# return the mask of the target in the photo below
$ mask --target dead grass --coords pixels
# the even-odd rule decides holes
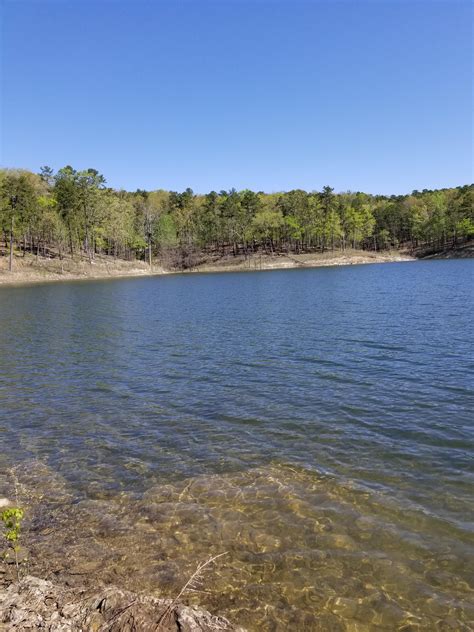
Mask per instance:
[[[157,625],[156,630],[159,631],[166,623],[171,614],[186,592],[194,592],[199,591],[200,586],[202,585],[203,575],[206,569],[219,558],[227,554],[229,552],[226,552],[210,557],[207,561],[199,563],[195,571],[181,589],[177,596],[172,600],[159,619]]]

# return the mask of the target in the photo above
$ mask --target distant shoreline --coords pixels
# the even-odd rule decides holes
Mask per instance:
[[[307,269],[311,268],[415,261],[420,259],[405,252],[395,251],[378,252],[355,250],[347,250],[313,254],[262,254],[231,256],[207,261],[186,270],[167,269],[159,264],[153,265],[151,270],[145,262],[117,260],[105,256],[97,257],[92,264],[85,260],[59,259],[36,258],[32,256],[23,257],[15,256],[14,269],[11,273],[6,269],[7,257],[0,258],[0,286],[25,285],[65,281],[131,278],[172,275],[177,274],[234,272],[248,272],[287,269]],[[421,259],[441,259],[473,256],[472,245],[464,252],[453,250],[424,257]]]
[[[284,255],[259,255],[228,257],[206,262],[186,270],[167,269],[158,264],[152,266],[152,270],[143,262],[114,261],[108,257],[102,257],[93,262],[65,260],[61,263],[58,259],[49,259],[41,258],[37,262],[34,257],[16,257],[13,273],[5,269],[6,257],[0,268],[0,285],[25,285],[50,282],[81,280],[94,280],[118,278],[132,278],[181,274],[256,271],[287,269],[295,269],[395,262],[416,260],[411,255],[391,252],[379,253],[364,251],[329,252],[322,254]]]

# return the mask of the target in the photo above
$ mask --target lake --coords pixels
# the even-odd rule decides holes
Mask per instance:
[[[70,578],[77,574],[156,594],[175,595],[199,562],[226,551],[205,574],[201,592],[188,598],[253,630],[469,630],[473,624],[473,461],[474,359],[472,353],[474,301],[472,259],[247,273],[197,274],[0,288],[0,493],[11,485],[7,469],[15,465],[20,487],[36,510],[28,534],[34,567]]]

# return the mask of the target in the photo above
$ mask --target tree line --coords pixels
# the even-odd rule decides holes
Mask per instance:
[[[172,267],[181,268],[191,267],[207,256],[249,255],[255,253],[300,253],[352,248],[371,250],[431,248],[442,249],[474,237],[474,185],[436,190],[414,191],[410,194],[386,196],[354,192],[335,193],[329,185],[318,191],[294,190],[280,193],[228,190],[200,195],[188,188],[183,192],[161,190],[128,192],[107,187],[105,177],[94,169],[79,171],[67,166],[55,172],[45,165],[38,174],[26,170],[0,169],[0,252],[10,257],[10,268],[14,251],[49,257],[86,257],[91,263],[96,255],[105,254],[118,258],[147,260],[149,264],[157,257]]]

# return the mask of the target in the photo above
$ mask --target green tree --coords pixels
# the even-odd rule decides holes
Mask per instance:
[[[9,271],[12,271],[13,267],[14,244],[17,234],[21,234],[27,222],[32,209],[36,203],[36,194],[30,173],[19,170],[8,170],[4,174],[1,180],[1,187],[0,198],[1,202],[0,211],[0,216],[3,233],[8,234],[9,248]]]
[[[70,254],[74,258],[75,248],[80,241],[79,201],[77,181],[77,172],[72,167],[68,165],[58,171],[54,177],[54,184],[53,193],[56,200],[59,214],[66,226],[68,238]]]
[[[324,251],[329,241],[331,244],[331,249],[334,249],[334,242],[338,225],[335,214],[336,199],[333,193],[334,189],[328,186],[324,186],[322,191],[319,196],[323,215],[322,238],[322,251]]]
[[[256,239],[263,241],[266,251],[269,246],[272,255],[274,251],[274,242],[278,239],[280,230],[284,223],[283,216],[280,210],[263,209],[257,213],[253,219],[252,224],[253,233]]]
[[[84,250],[91,264],[94,257],[95,249],[94,234],[95,230],[100,222],[100,211],[102,207],[100,203],[100,196],[99,191],[105,187],[105,178],[97,170],[89,168],[83,171],[77,172],[75,180],[77,191],[76,193],[78,206],[82,215],[82,223],[84,239]]]

